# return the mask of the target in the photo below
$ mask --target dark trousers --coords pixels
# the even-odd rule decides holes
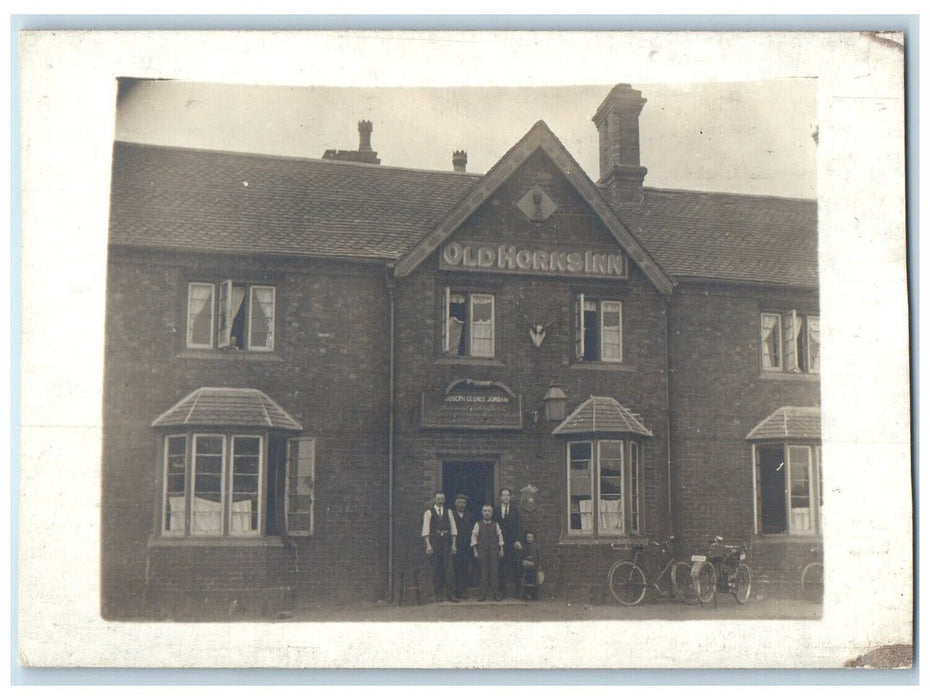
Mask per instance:
[[[453,559],[451,551],[452,539],[450,535],[430,535],[429,539],[433,552],[431,559],[434,590],[437,601],[453,597],[454,572],[453,567]]]
[[[504,557],[499,560],[499,569],[500,595],[505,596],[509,587],[513,586],[513,594],[518,596],[519,588],[519,576],[522,572],[521,560],[518,556],[519,552],[515,550],[512,543],[505,543]]]
[[[474,558],[471,547],[459,545],[457,552],[454,556],[454,586],[456,597],[464,597],[465,589],[467,584],[470,565],[470,560]]]
[[[478,561],[480,574],[479,591],[480,597],[485,598],[492,593],[497,593],[498,589],[498,568],[500,559],[498,555],[498,548],[492,549],[478,550]]]

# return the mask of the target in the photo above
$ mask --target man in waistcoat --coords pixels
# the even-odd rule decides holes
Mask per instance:
[[[502,488],[499,493],[500,497],[500,504],[494,511],[494,518],[498,523],[502,531],[504,542],[504,555],[500,562],[499,580],[501,597],[506,595],[508,587],[512,585],[514,597],[519,597],[519,581],[518,577],[522,571],[521,557],[523,533],[521,516],[517,508],[511,503],[512,497],[510,488]]]
[[[434,494],[434,505],[424,512],[421,534],[425,543],[427,556],[431,557],[434,590],[436,601],[442,601],[444,596],[449,602],[459,602],[454,594],[454,582],[453,557],[457,551],[456,538],[457,532],[455,523],[449,509],[445,508],[445,494],[437,490]]]
[[[464,598],[469,573],[470,555],[470,542],[472,531],[475,521],[473,514],[466,508],[468,498],[463,494],[457,494],[454,499],[454,507],[451,512],[457,531],[456,543],[457,551],[453,558],[454,566],[455,596],[460,599]]]
[[[504,541],[500,526],[493,519],[494,508],[490,505],[483,505],[482,510],[482,518],[474,525],[471,536],[471,543],[474,556],[478,561],[480,573],[479,594],[479,601],[485,601],[489,592],[493,592],[494,600],[501,600],[501,596],[498,590],[498,565],[504,556]]]

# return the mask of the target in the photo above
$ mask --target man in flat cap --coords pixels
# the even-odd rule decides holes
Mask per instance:
[[[468,497],[461,493],[454,496],[454,508],[451,513],[456,525],[457,535],[456,542],[457,550],[454,556],[454,570],[455,594],[457,598],[464,598],[469,574],[471,555],[470,539],[474,523],[474,516],[467,508]]]

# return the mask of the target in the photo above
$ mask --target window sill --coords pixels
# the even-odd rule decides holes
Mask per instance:
[[[496,367],[503,368],[507,366],[501,361],[493,358],[479,358],[463,356],[443,356],[435,360],[435,365],[446,366],[462,366],[485,367]]]
[[[619,362],[593,362],[575,362],[570,365],[569,370],[588,370],[603,371],[632,372],[636,371],[630,365]]]
[[[252,547],[283,548],[285,544],[283,539],[279,536],[251,537],[174,537],[150,536],[148,543],[149,548],[200,547]]]
[[[177,353],[176,357],[182,359],[217,360],[240,361],[273,362],[283,362],[282,358],[274,352],[268,352],[241,350],[202,350],[186,349]]]
[[[605,536],[567,535],[563,533],[558,542],[559,546],[566,545],[599,546],[615,546],[619,550],[631,548],[633,546],[645,545],[649,541],[647,537],[640,535],[623,535]]]
[[[822,541],[822,534],[813,532],[811,533],[790,533],[753,534],[751,542],[755,545],[759,545],[794,542],[794,543],[803,542],[818,542]]]
[[[820,382],[820,373],[800,373],[773,371],[764,371],[759,377],[764,380],[787,381],[816,382]]]

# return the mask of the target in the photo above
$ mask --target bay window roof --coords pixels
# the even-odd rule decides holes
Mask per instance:
[[[193,426],[207,427],[212,426],[239,427],[298,432],[302,430],[302,426],[272,399],[259,390],[248,388],[218,388],[202,387],[189,394],[154,420],[152,424],[153,428],[169,428]]]
[[[753,428],[746,437],[746,441],[752,441],[776,439],[794,439],[821,440],[821,416],[820,407],[800,407],[786,406],[779,408]]]
[[[592,396],[575,409],[560,425],[553,430],[553,435],[612,434],[635,434],[652,438],[652,432],[644,426],[639,416],[623,406],[613,398]]]

